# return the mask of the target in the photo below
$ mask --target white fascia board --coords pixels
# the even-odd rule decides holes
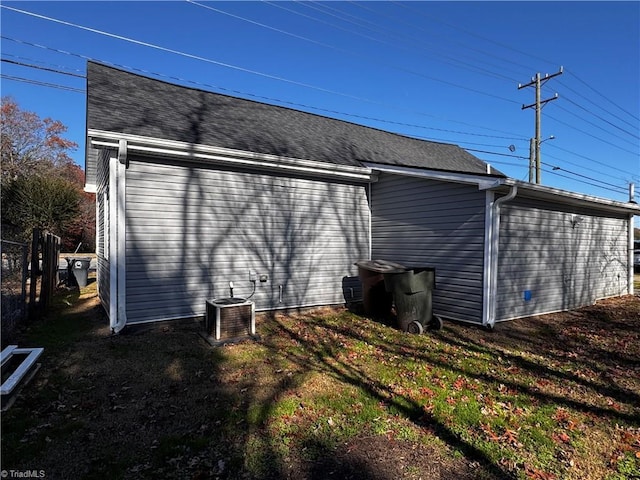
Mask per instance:
[[[144,155],[153,155],[186,159],[186,160],[240,167],[265,169],[316,176],[333,177],[356,180],[367,182],[374,180],[371,169],[365,167],[330,164],[323,162],[266,154],[198,144],[113,132],[90,129],[88,133],[93,148],[118,148],[120,140],[126,140],[129,152]]]
[[[497,189],[504,187],[518,186],[519,190],[519,196],[557,202],[558,203],[570,204],[602,209],[622,213],[627,213],[640,215],[640,205],[628,202],[626,203],[579,193],[569,191],[520,181],[510,178],[505,179],[497,179],[494,184],[485,188],[490,189]]]
[[[411,167],[391,165],[379,164],[367,162],[363,162],[364,165],[372,170],[380,171],[380,172],[435,180],[478,185],[480,190],[488,189],[495,185],[497,178],[480,175],[452,172],[448,172]]]

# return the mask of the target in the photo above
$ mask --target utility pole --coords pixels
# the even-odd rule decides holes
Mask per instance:
[[[531,139],[530,148],[530,158],[533,157],[535,164],[535,184],[541,184],[541,169],[540,146],[542,142],[541,135],[541,108],[547,103],[558,98],[557,92],[555,96],[541,101],[541,87],[547,81],[563,73],[563,69],[561,66],[559,71],[551,75],[547,74],[542,79],[540,73],[536,74],[528,84],[519,84],[518,89],[525,88],[531,86],[535,86],[535,103],[528,105],[523,105],[522,110],[530,108],[535,108],[535,138]],[[530,165],[530,174],[529,181],[532,182],[532,174]]]
[[[534,181],[535,169],[535,138],[531,138],[530,141],[530,145],[529,168],[529,183],[533,183]]]

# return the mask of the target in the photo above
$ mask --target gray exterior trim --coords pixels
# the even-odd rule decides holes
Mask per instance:
[[[407,176],[382,173],[378,182],[372,185],[372,258],[383,259],[411,266],[430,266],[436,268],[436,287],[433,293],[433,312],[448,318],[482,324],[483,300],[485,217],[486,193],[474,185],[450,183]]]
[[[126,256],[127,272],[126,308],[127,324],[204,315],[206,300],[229,296],[229,282],[234,281],[234,296],[247,297],[251,294],[250,272],[269,275],[266,283],[257,282],[253,300],[258,310],[337,304],[344,304],[342,281],[357,274],[353,262],[368,255],[369,235],[369,212],[366,183],[324,181],[245,170],[240,171],[166,159],[132,156],[129,151],[130,159],[126,184]]]
[[[627,232],[629,217],[625,215],[599,214],[592,209],[539,201],[523,198],[518,198],[503,207],[502,220],[499,233],[500,251],[498,262],[498,279],[496,320],[500,321],[527,316],[571,309],[590,304],[599,299],[628,293],[628,257]],[[527,301],[524,292],[530,292],[531,298]]]

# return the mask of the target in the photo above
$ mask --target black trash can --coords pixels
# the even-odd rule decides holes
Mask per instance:
[[[90,265],[91,258],[71,258],[72,266],[72,271],[77,283],[80,288],[86,287],[88,282],[88,273]]]
[[[403,265],[383,260],[362,260],[355,263],[358,268],[359,277],[362,285],[363,301],[363,308],[366,315],[379,318],[388,318],[391,313],[393,301],[392,293],[386,290],[383,273],[388,272],[399,272],[407,270]]]
[[[384,274],[385,289],[392,294],[395,303],[398,325],[402,331],[413,333],[421,333],[428,328],[440,329],[442,325],[441,318],[433,315],[432,306],[432,292],[435,287],[435,268],[429,267],[408,268],[404,271],[388,272]]]

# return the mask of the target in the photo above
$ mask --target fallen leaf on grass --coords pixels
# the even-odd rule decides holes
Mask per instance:
[[[555,480],[557,477],[553,474],[549,472],[545,472],[541,470],[531,467],[525,465],[525,471],[527,478],[535,480]]]
[[[556,443],[570,443],[571,439],[570,438],[566,433],[563,432],[559,434],[553,434],[552,437]]]

